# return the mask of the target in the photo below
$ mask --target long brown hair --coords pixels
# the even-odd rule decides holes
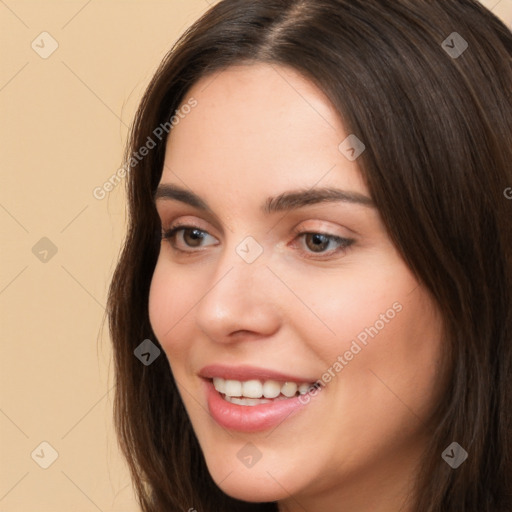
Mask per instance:
[[[148,337],[158,346],[148,315],[149,287],[159,252],[161,227],[152,197],[162,174],[167,130],[161,138],[153,136],[156,128],[167,124],[197,80],[233,65],[260,62],[290,66],[315,83],[328,96],[349,131],[363,141],[367,149],[358,159],[360,170],[389,233],[405,262],[435,299],[444,317],[449,375],[444,401],[439,404],[414,497],[417,512],[503,512],[512,510],[512,421],[512,199],[512,34],[500,20],[474,0],[222,0],[191,26],[165,57],[147,89],[136,114],[126,151],[129,218],[127,238],[110,287],[108,309],[116,375],[115,422],[119,440],[130,469],[143,512],[168,512],[195,508],[199,512],[276,511],[276,503],[248,504],[227,497],[212,481],[165,356],[146,367],[134,355],[134,349]],[[470,455],[456,471],[441,459],[442,451],[456,440]],[[150,136],[156,144],[144,158],[133,160],[133,154],[147,144]]]

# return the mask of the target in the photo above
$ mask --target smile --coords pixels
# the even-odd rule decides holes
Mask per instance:
[[[312,384],[306,383],[286,382],[282,383],[275,380],[267,380],[263,381],[254,379],[245,381],[231,380],[226,380],[217,376],[213,381],[214,388],[223,396],[223,399],[231,403],[244,406],[255,406],[275,401],[284,400],[303,394],[307,393]]]
[[[302,399],[302,395],[307,395],[314,387],[314,380],[309,381],[307,378],[289,375],[267,369],[244,366],[211,365],[199,371],[210,415],[217,424],[226,429],[244,432],[253,432],[262,431],[276,427],[302,409],[309,402]]]

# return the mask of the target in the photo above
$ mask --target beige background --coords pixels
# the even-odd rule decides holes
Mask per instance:
[[[128,512],[138,510],[131,488],[127,469],[118,452],[111,419],[113,377],[107,327],[101,332],[107,289],[125,229],[124,182],[102,200],[93,198],[93,189],[100,186],[120,167],[123,145],[136,105],[155,68],[180,33],[208,8],[214,0],[138,0],[26,1],[0,0],[1,69],[0,74],[1,156],[0,222],[2,231],[2,247],[0,273],[0,298],[2,337],[0,388],[0,512]],[[484,4],[512,27],[512,0],[483,0]],[[59,456],[46,470],[40,467],[52,461],[52,448]],[[49,56],[45,55],[58,43],[58,48]]]

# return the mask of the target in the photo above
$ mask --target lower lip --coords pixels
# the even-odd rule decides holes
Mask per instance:
[[[207,399],[209,411],[214,420],[221,426],[228,429],[245,432],[254,432],[267,430],[278,425],[305,406],[299,399],[299,397],[295,397],[254,406],[244,406],[231,403],[223,399],[219,392],[215,389],[212,382],[208,380],[205,383],[207,390]]]

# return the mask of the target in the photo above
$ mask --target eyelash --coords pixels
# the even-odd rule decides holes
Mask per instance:
[[[326,233],[318,232],[294,230],[297,239],[306,235],[320,235],[340,245],[337,249],[318,253],[311,251],[300,251],[309,255],[305,258],[319,259],[323,259],[327,256],[333,256],[339,253],[343,253],[356,241],[353,239],[349,239]],[[177,224],[162,232],[162,240],[168,241],[174,251],[184,254],[191,255],[201,251],[192,249],[191,251],[180,249],[173,242],[177,233],[181,231],[192,230],[198,231],[203,234],[207,234],[211,236],[207,231],[201,229],[196,226],[181,224]]]

